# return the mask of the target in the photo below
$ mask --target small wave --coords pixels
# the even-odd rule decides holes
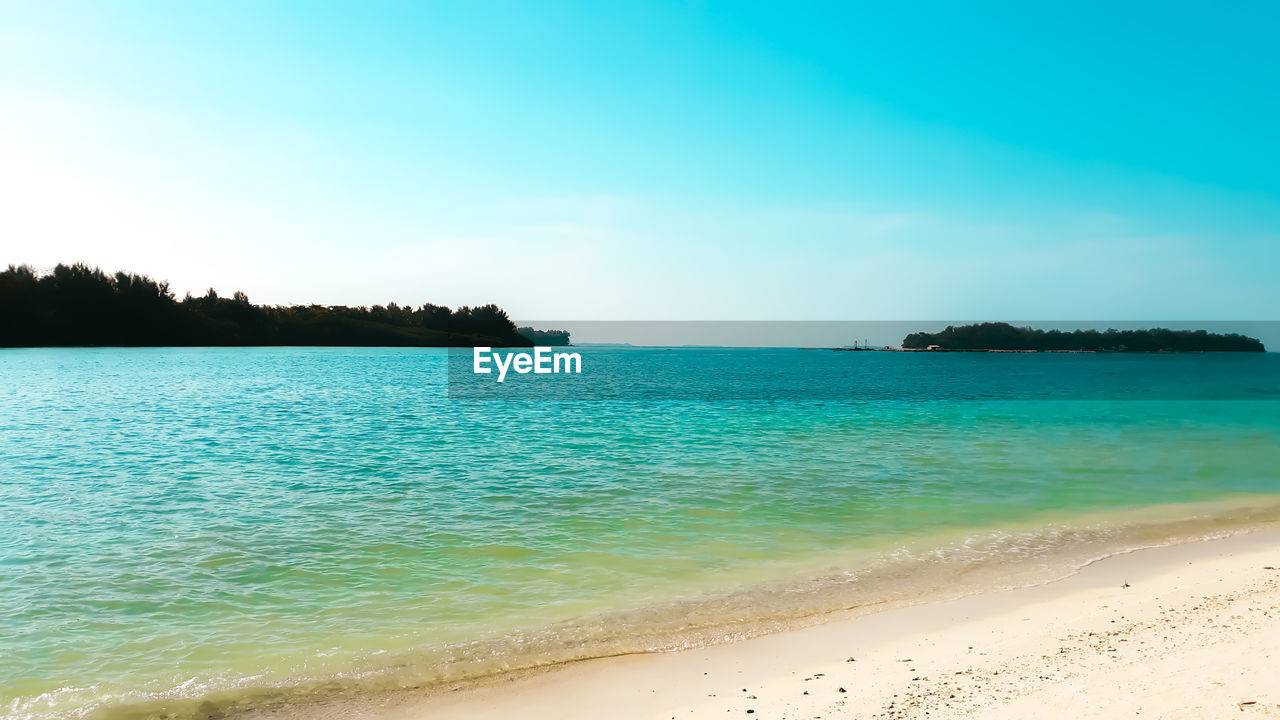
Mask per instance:
[[[875,546],[845,548],[805,565],[771,569],[777,577],[767,582],[748,580],[728,589],[585,616],[521,631],[399,651],[375,650],[363,654],[359,663],[339,671],[315,675],[190,678],[165,688],[123,690],[100,686],[64,688],[11,702],[7,718],[14,720],[139,720],[161,718],[168,720],[247,716],[270,712],[276,717],[301,715],[318,704],[373,702],[405,691],[422,692],[446,685],[599,657],[680,650],[724,643],[825,622],[833,613],[870,612],[889,606],[958,597],[987,591],[1037,585],[1060,580],[1105,558],[1153,547],[1224,537],[1280,522],[1280,500],[1273,496],[1242,496],[1221,501],[1149,507],[1072,517],[1041,517],[1034,523],[908,538]]]

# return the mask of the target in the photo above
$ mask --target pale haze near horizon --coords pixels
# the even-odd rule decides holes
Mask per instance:
[[[1280,261],[1280,101],[1271,90],[1280,57],[1267,29],[1279,19],[1273,5],[1241,5],[1230,14],[1081,5],[1064,18],[1045,11],[940,5],[899,11],[816,3],[772,7],[742,3],[616,4],[33,3],[15,2],[0,9],[0,263],[85,262],[169,279],[178,293],[243,290],[258,303],[501,305],[517,318],[818,320],[968,318],[1275,319]]]

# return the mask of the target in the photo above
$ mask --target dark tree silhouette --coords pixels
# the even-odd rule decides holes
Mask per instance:
[[[320,306],[261,306],[252,304],[246,294],[238,291],[230,298],[222,298],[211,287],[204,295],[176,300],[168,284],[140,275],[119,272],[112,276],[85,264],[59,265],[43,276],[27,266],[10,266],[0,273],[0,346],[304,345],[407,346],[530,346],[531,342],[519,334],[504,310],[493,305],[455,310],[427,303],[416,309],[391,303],[372,307]]]
[[[570,345],[570,335],[569,331],[563,330],[537,330],[531,327],[517,327],[517,332],[522,336],[531,341],[534,345],[543,346],[566,346]]]
[[[903,341],[903,348],[919,349],[934,345],[951,350],[1045,350],[1067,351],[1082,350],[1113,352],[1193,352],[1216,351],[1262,352],[1266,349],[1259,340],[1238,334],[1215,334],[1200,330],[1192,331],[1157,328],[1141,330],[1077,330],[1069,332],[1015,327],[1009,323],[987,323],[949,327],[938,333],[911,333]]]

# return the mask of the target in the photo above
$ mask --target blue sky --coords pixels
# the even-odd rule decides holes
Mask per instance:
[[[499,304],[525,319],[1273,319],[1280,304],[1280,109],[1279,6],[1081,3],[1029,7],[976,3],[215,2],[1,2],[0,11],[0,262],[84,261],[166,277],[181,291],[244,289],[256,302]]]

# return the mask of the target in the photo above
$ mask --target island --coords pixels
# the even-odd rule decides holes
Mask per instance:
[[[1265,352],[1264,344],[1257,339],[1234,333],[1224,334],[1210,333],[1204,330],[1175,330],[1160,328],[1129,330],[1045,330],[1014,326],[1003,322],[985,322],[958,326],[949,326],[939,333],[912,333],[903,338],[902,349],[910,350],[1029,352]]]
[[[454,309],[429,303],[415,308],[394,303],[364,307],[309,305],[274,306],[252,304],[242,291],[224,298],[211,288],[203,296],[176,299],[168,283],[126,272],[107,273],[85,264],[59,264],[46,274],[21,264],[0,272],[0,347],[83,346],[282,346],[529,347],[535,341],[519,332],[504,310],[492,304]]]
[[[570,345],[570,332],[565,330],[539,330],[527,326],[517,328],[517,332],[537,346],[566,346]]]

